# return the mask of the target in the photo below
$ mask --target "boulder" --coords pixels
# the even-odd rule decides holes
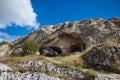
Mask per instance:
[[[2,63],[0,63],[0,71],[3,72],[8,72],[6,71],[10,72],[13,70],[8,66]]]
[[[9,55],[12,53],[12,50],[11,50],[9,45],[5,44],[4,45],[0,45],[0,56],[4,56]]]
[[[88,65],[89,66],[94,68],[98,70],[113,71],[117,70],[117,69],[120,65],[120,47],[118,46],[109,46],[102,44],[104,45],[98,45],[94,47],[83,56],[83,58]]]

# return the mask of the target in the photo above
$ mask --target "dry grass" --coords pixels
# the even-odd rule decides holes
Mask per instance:
[[[117,46],[117,41],[115,39],[111,38],[107,39],[104,43],[106,44],[104,45],[111,46]]]
[[[27,55],[29,56],[19,57],[15,57],[5,56],[1,56],[0,58],[0,62],[3,63],[9,63],[9,62],[13,63],[18,62],[22,62],[32,60],[45,60],[47,58],[45,56],[31,55]]]
[[[63,57],[57,56],[52,58],[53,59],[56,61],[62,62],[61,61]]]
[[[48,72],[47,74],[54,77],[58,78],[59,76],[59,74],[55,71],[50,71],[52,72]]]
[[[60,78],[66,80],[76,80],[70,76],[66,75],[61,75]]]
[[[83,61],[82,56],[88,52],[92,47],[91,47],[87,49],[83,52],[77,52],[73,55],[71,55],[63,57],[55,57],[52,59],[62,62],[62,63],[58,65],[64,67],[69,67],[70,68],[81,72],[85,74],[86,75],[84,75],[86,80],[93,80],[96,76],[97,78],[97,73],[92,69],[88,69],[85,71],[83,71],[84,66],[86,66],[84,60]],[[64,79],[67,80],[68,78],[68,76],[60,76]],[[70,78],[70,80],[75,80],[71,78]]]
[[[85,76],[85,79],[88,80],[94,80],[96,76],[97,77],[98,76],[96,71],[95,71],[92,69],[88,69],[88,70],[84,72]]]
[[[64,57],[61,61],[64,66],[66,66],[76,69],[77,68],[81,69],[81,68],[83,65],[83,61],[79,56],[82,54],[80,52],[76,52],[78,53],[74,55],[71,55]]]
[[[0,63],[2,63],[6,64],[10,67],[15,71],[18,71],[20,69],[16,67],[15,68],[15,64],[21,62],[29,61],[34,60],[34,61],[37,60],[46,60],[46,57],[45,56],[35,55],[27,55],[29,56],[19,57],[15,57],[5,56],[1,56],[0,59]],[[25,70],[21,70],[25,72],[26,71],[28,71],[28,69],[23,69]]]
[[[14,66],[16,63],[21,62],[29,61],[33,60],[31,61],[40,60],[45,60],[45,62],[49,62],[57,65],[61,67],[68,67],[76,70],[81,71],[81,68],[85,66],[85,64],[81,56],[87,53],[91,48],[91,47],[87,49],[83,52],[79,52],[73,53],[73,55],[66,56],[64,57],[60,56],[54,57],[51,58],[40,55],[29,55],[22,57],[12,57],[8,56],[0,57],[0,62],[6,64],[12,68],[13,70],[18,71],[19,69]],[[27,70],[26,68],[25,70]]]
[[[53,57],[51,58],[43,56],[37,55],[30,55],[22,57],[9,57],[11,56],[7,57],[9,56],[0,57],[0,62],[6,64],[12,68],[16,73],[16,71],[20,71],[24,72],[29,71],[29,68],[25,68],[22,70],[21,70],[17,67],[15,67],[15,64],[19,62],[23,62],[33,60],[33,61],[38,60],[45,60],[45,62],[49,62],[48,61],[54,64],[56,64],[60,67],[68,67],[75,70],[80,71],[86,74],[85,75],[85,76],[87,80],[91,80],[89,79],[96,77],[96,74],[94,74],[94,71],[89,71],[85,72],[81,70],[85,65],[84,60],[83,62],[82,56],[88,52],[92,47],[89,47],[91,48],[87,48],[84,52],[77,52],[72,55],[67,56],[63,57]],[[54,76],[55,77],[59,77],[63,79],[68,80],[68,79],[71,80],[75,80],[73,79],[69,76],[65,75],[60,75],[56,73],[58,72],[53,71],[47,74]],[[39,71],[42,72],[46,72],[41,68]]]
[[[88,52],[92,47],[90,47],[85,50],[86,51],[80,52],[76,52],[72,54],[74,55],[71,55],[63,57],[53,57],[52,59],[60,63],[56,65],[60,66],[62,67],[64,67],[62,66],[67,67],[74,69],[78,71],[81,71],[81,67],[82,69],[85,65],[86,67],[84,60],[83,61],[82,56]],[[55,63],[55,62],[54,61],[54,63]]]

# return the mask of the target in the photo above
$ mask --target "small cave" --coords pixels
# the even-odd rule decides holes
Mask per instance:
[[[39,50],[40,54],[42,55],[51,56],[55,56],[59,55],[63,53],[61,49],[62,48],[60,48],[56,46],[48,46],[46,47],[41,47]],[[48,52],[43,52],[46,51]],[[56,55],[56,53],[57,53],[57,54]]]
[[[50,46],[49,48],[53,49],[55,51],[59,54],[63,53],[62,52],[62,51],[59,47],[55,46]]]
[[[86,44],[74,44],[76,45],[71,45],[69,49],[70,54],[71,53],[76,52],[81,52],[85,50],[86,48]]]

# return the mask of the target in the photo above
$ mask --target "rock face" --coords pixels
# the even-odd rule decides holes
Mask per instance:
[[[109,21],[113,23],[120,28],[120,18],[113,18],[109,19]]]
[[[104,42],[106,39],[111,38],[117,39],[118,42],[119,43],[120,43],[120,39],[118,39],[120,37],[119,33],[120,34],[119,24],[120,18],[112,18],[108,20],[104,20],[100,18],[96,19],[89,19],[81,21],[70,22],[66,22],[62,24],[58,24],[54,26],[45,26],[38,30],[34,31],[28,35],[29,36],[23,37],[18,39],[13,42],[13,46],[14,52],[19,54],[19,48],[21,48],[22,44],[26,39],[30,39],[34,40],[42,47],[58,47],[62,52],[66,54],[66,53],[70,53],[78,51],[82,51],[86,49],[86,48],[91,46],[94,45]],[[41,51],[43,52],[45,51]],[[44,53],[40,53],[42,54]]]
[[[111,71],[111,70],[115,71],[115,67],[116,68],[120,66],[120,47],[118,46],[109,46],[103,45],[100,45],[93,47],[88,53],[83,56],[85,57],[83,57],[87,64],[95,68],[96,69],[101,70],[102,69],[107,71]]]
[[[2,45],[0,47],[0,56],[10,55],[12,52],[10,49],[10,46],[6,44]]]

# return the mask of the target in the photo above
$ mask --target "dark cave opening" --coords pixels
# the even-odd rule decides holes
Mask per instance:
[[[48,47],[52,49],[55,51],[59,54],[63,53],[62,52],[62,51],[59,47],[53,46]]]
[[[86,44],[74,44],[76,45],[71,45],[69,49],[70,54],[71,53],[76,52],[81,52],[85,50],[86,48]]]
[[[44,55],[44,50],[46,50],[50,53],[53,52],[57,52],[58,54],[62,54],[63,53],[61,49],[62,48],[60,48],[56,46],[49,46],[45,47],[41,47],[39,50],[40,54],[43,55]]]

